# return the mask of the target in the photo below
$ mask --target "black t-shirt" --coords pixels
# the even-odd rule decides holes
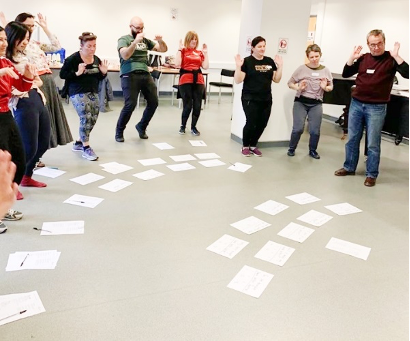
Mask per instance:
[[[242,98],[246,100],[272,100],[271,85],[274,71],[278,70],[277,69],[276,64],[272,58],[264,56],[262,60],[259,60],[251,56],[244,58],[244,62],[241,69],[246,75],[243,82]]]
[[[67,58],[64,63],[60,72],[60,78],[68,80],[68,92],[70,96],[89,92],[98,93],[98,89],[99,81],[105,77],[101,72],[98,67],[101,63],[101,60],[96,56],[94,56],[94,60],[92,64],[87,64],[84,73],[79,76],[74,75],[78,70],[78,65],[83,62],[79,52],[76,52]]]

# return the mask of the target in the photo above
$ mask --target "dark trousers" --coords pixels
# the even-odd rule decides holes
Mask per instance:
[[[180,93],[183,103],[183,107],[181,123],[182,127],[186,127],[187,122],[191,112],[192,111],[191,129],[196,127],[197,122],[199,118],[201,110],[201,103],[205,90],[204,84],[196,84],[190,83],[188,84],[183,84],[179,86]]]
[[[121,83],[124,99],[124,106],[119,117],[116,128],[116,135],[122,135],[126,127],[137,104],[139,94],[141,91],[147,102],[147,105],[143,113],[143,116],[138,124],[139,130],[145,131],[156,110],[158,103],[157,88],[150,74],[148,73],[138,73],[130,72],[132,73],[125,74],[121,76]]]
[[[24,148],[19,129],[16,124],[15,120],[10,111],[6,113],[0,113],[0,149],[7,151],[11,154],[12,160],[16,166],[16,171],[15,176],[13,181],[20,185],[25,170],[26,164]]]
[[[242,99],[242,103],[243,109],[245,113],[246,119],[246,123],[243,129],[243,147],[256,147],[257,144],[263,132],[266,127],[269,120],[272,104],[272,100],[266,101],[260,101],[248,100]]]
[[[17,105],[17,108],[14,112],[15,119],[20,131],[22,137],[26,159],[26,166],[25,175],[31,177],[37,161],[41,158],[48,148],[50,140],[50,131],[51,131],[49,114],[46,107],[43,102],[41,97],[35,89],[29,91],[29,98],[20,98]]]

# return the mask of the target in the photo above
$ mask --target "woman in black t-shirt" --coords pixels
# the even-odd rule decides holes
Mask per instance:
[[[283,62],[281,57],[276,55],[274,59],[265,56],[266,41],[262,36],[257,36],[252,41],[251,55],[242,60],[239,54],[235,56],[236,68],[234,78],[237,84],[243,82],[242,96],[241,99],[246,118],[246,123],[243,129],[243,140],[242,155],[248,157],[252,154],[260,157],[262,154],[257,147],[258,141],[264,130],[267,125],[270,115],[272,103],[271,82],[279,83],[281,79]]]
[[[68,87],[68,93],[73,104],[80,118],[79,137],[73,145],[72,150],[82,152],[82,157],[94,162],[98,157],[90,146],[89,141],[90,134],[98,118],[99,110],[98,85],[100,80],[107,76],[108,68],[108,60],[101,61],[95,54],[97,36],[90,32],[84,32],[79,38],[81,47],[79,52],[76,52],[67,58],[64,63],[60,72],[60,78],[65,79]]]

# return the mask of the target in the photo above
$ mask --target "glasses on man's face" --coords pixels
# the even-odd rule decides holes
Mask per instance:
[[[144,26],[138,27],[137,25],[137,27],[133,25],[131,25],[136,31],[140,31],[144,30]]]
[[[371,49],[375,49],[376,47],[380,49],[384,44],[383,42],[380,42],[376,44],[371,43],[373,44],[368,44],[368,45]]]

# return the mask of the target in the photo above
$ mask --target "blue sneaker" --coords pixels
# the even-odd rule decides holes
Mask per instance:
[[[95,161],[99,158],[98,157],[95,153],[91,147],[87,147],[89,148],[84,149],[82,153],[82,157],[90,161]]]
[[[315,151],[311,150],[309,153],[309,156],[315,159],[320,159],[320,155]]]
[[[191,134],[195,136],[200,136],[200,132],[198,131],[196,127],[193,127],[191,130]]]
[[[72,150],[72,151],[79,152],[81,151],[82,153],[83,149],[83,145],[81,141],[75,141],[75,143],[73,143]]]

